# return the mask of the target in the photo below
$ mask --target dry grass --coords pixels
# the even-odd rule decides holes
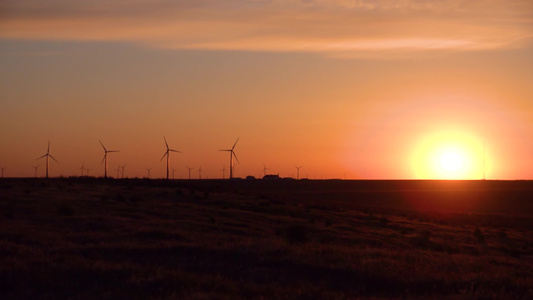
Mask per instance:
[[[359,298],[514,299],[533,298],[533,185],[529,182],[510,183],[502,182],[334,182],[320,181],[267,182],[257,181],[186,181],[166,182],[135,180],[58,179],[54,180],[5,180],[0,183],[0,299],[59,298],[92,299],[234,299],[238,298],[333,299]]]

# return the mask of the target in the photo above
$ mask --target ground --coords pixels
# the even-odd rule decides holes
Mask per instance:
[[[167,181],[127,179],[59,178],[55,179],[3,179],[0,184],[0,298],[5,299],[262,299],[387,299],[392,298],[427,299],[533,299],[533,181],[355,181],[333,180],[193,180]]]

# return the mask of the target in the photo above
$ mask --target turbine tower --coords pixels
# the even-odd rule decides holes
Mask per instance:
[[[199,175],[199,179],[202,179],[202,176],[201,176],[203,172],[201,167],[199,167],[198,171]]]
[[[37,170],[39,166],[39,165],[35,166],[34,165],[35,173],[35,178],[37,178]]]
[[[188,178],[190,181],[191,177],[191,171],[195,168],[191,168],[187,166],[188,172]]]
[[[83,170],[85,169],[84,164],[85,163],[83,163],[80,169],[81,171],[81,175],[83,178]]]
[[[170,168],[172,169],[172,178],[174,181],[175,177],[175,169],[174,168]]]
[[[221,170],[222,174],[223,174],[223,178],[221,179],[225,179],[225,175],[226,169],[224,164],[223,167]]]
[[[148,178],[147,176],[148,180],[150,177],[150,173],[152,168],[148,168],[146,169],[148,174],[147,173]]]
[[[234,151],[234,149],[239,139],[238,137],[232,148],[230,149],[219,150],[219,151],[223,151],[230,152],[230,174],[229,179],[232,179],[233,177],[233,171],[234,167],[233,162],[233,158],[234,156],[237,161],[238,164],[239,162],[239,161]]]
[[[4,178],[4,169],[5,171],[6,167],[0,167],[1,171],[1,175],[2,173],[1,178]]]
[[[297,179],[299,179],[300,168],[302,168],[302,166],[295,166],[295,167],[297,170]]]
[[[120,166],[122,174],[121,178],[124,179],[125,168],[126,164],[125,164],[121,166]]]
[[[50,147],[50,140],[48,143],[47,153],[42,156],[36,159],[40,159],[46,157],[46,178],[48,178],[49,172],[49,158],[51,158],[58,163],[58,161],[49,153]]]
[[[101,145],[104,150],[105,153],[103,159],[102,158],[102,163],[106,162],[105,163],[104,178],[107,178],[108,163],[107,158],[107,154],[110,153],[115,152],[119,152],[119,150],[107,150],[101,141],[99,139],[99,141]]]
[[[162,161],[165,157],[165,155],[167,159],[166,162],[167,166],[166,171],[166,177],[167,181],[169,179],[169,175],[170,161],[169,162],[170,154],[168,153],[173,152],[181,153],[182,152],[172,149],[170,149],[167,142],[165,136],[164,139],[166,147],[166,151],[164,155],[163,156],[160,161]]]
[[[86,176],[88,177],[89,176],[89,172],[91,169],[90,168],[86,168]]]

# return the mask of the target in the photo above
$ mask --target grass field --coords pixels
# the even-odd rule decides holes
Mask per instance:
[[[337,181],[195,180],[191,181],[109,180],[89,178],[64,179],[3,179],[0,184],[0,299],[7,299],[283,299],[387,299],[391,298],[450,299],[533,299],[533,181]]]

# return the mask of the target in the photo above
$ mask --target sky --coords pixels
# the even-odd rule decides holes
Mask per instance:
[[[38,176],[44,176],[45,161],[35,159],[45,154],[50,140],[50,152],[59,163],[50,161],[50,176],[71,176],[81,174],[80,166],[90,168],[89,176],[103,176],[101,141],[110,150],[121,151],[109,154],[109,173],[115,177],[118,165],[125,165],[125,177],[145,177],[150,167],[152,178],[165,177],[166,163],[160,160],[166,150],[163,136],[171,147],[183,153],[170,153],[175,178],[188,178],[187,167],[193,167],[192,178],[197,178],[201,166],[204,178],[228,177],[229,154],[218,150],[231,148],[237,137],[235,176],[262,176],[264,171],[284,177],[296,177],[296,166],[302,166],[299,176],[314,179],[343,178],[352,179],[533,179],[533,2],[529,0],[373,0],[174,0],[60,1],[0,0],[0,163],[7,177],[34,177],[34,166],[38,166]]]

